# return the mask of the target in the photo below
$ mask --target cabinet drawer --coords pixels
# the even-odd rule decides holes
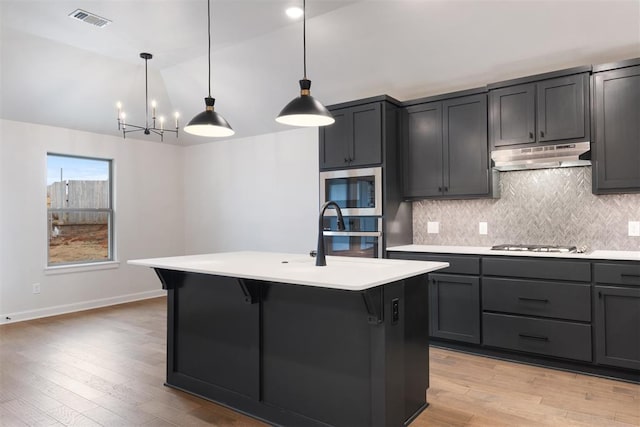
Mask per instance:
[[[471,256],[439,255],[435,255],[427,253],[413,252],[395,252],[389,251],[389,257],[395,259],[417,260],[424,261],[447,262],[451,265],[444,269],[438,270],[438,273],[462,274],[479,275],[480,269],[480,258]]]
[[[556,280],[562,280],[586,282],[591,282],[591,271],[589,262],[549,259],[531,258],[525,259],[519,258],[499,257],[494,258],[483,258],[482,263],[483,275],[515,277],[526,278]]]
[[[483,313],[483,343],[488,346],[497,347],[532,353],[585,361],[591,361],[591,326],[587,325],[555,320],[537,319],[517,316]]]
[[[604,283],[636,286],[640,286],[640,263],[633,264],[594,263],[594,281],[597,283]]]
[[[518,314],[538,316],[580,321],[591,321],[591,296],[590,285],[577,283],[540,282],[536,281],[516,279],[485,278],[482,285],[483,310],[495,311]]]

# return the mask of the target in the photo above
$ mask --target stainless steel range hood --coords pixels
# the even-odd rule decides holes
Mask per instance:
[[[506,171],[564,167],[583,166],[587,166],[591,165],[590,156],[590,141],[585,142],[551,145],[492,151],[491,156],[495,169],[499,171]]]

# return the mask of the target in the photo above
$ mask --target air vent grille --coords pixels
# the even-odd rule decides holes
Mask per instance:
[[[67,15],[71,18],[76,19],[101,28],[111,23],[112,21],[81,9],[78,9]]]

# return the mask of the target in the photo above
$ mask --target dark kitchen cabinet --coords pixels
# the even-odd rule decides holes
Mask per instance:
[[[640,370],[640,267],[638,263],[633,264],[599,263],[594,265],[594,273],[595,337],[596,341],[595,350],[596,362],[600,364],[632,369]]]
[[[592,358],[590,289],[591,267],[589,262],[564,260],[506,257],[484,257],[482,261],[483,281],[482,297],[483,323],[483,344],[487,346],[543,355],[590,362]]]
[[[437,255],[413,252],[388,252],[389,258],[425,261],[446,262],[450,264],[448,268],[429,274],[429,328],[431,337],[448,339],[454,341],[479,344],[481,340],[480,331],[480,258],[475,256],[453,255]]]
[[[589,139],[589,73],[580,73],[516,85],[497,88],[489,91],[489,108],[490,138],[492,147],[505,147],[539,144],[585,141]]]
[[[429,306],[430,314],[430,335],[434,337],[479,344],[480,342],[480,277],[445,274],[430,274]]]
[[[607,193],[640,192],[640,127],[638,123],[640,119],[640,60],[635,60],[638,65],[602,72],[598,72],[593,75],[594,88],[593,107],[594,138],[592,142],[593,184],[593,192],[597,194]]]
[[[320,129],[320,170],[329,169],[378,165],[382,164],[382,102],[376,102],[345,108],[329,109],[336,120],[333,125],[325,126]]]
[[[426,198],[430,197],[457,198],[487,197],[492,195],[492,177],[489,170],[487,130],[487,102],[485,93],[423,103],[406,107],[404,118],[405,136],[403,142],[404,196],[408,199]]]
[[[407,108],[405,119],[406,134],[403,153],[404,187],[404,196],[408,198],[438,196],[442,194],[443,168],[442,114],[442,106],[440,102],[435,102],[415,106]]]
[[[535,84],[527,84],[497,89],[489,93],[491,136],[492,146],[496,147],[531,143],[535,143]]]

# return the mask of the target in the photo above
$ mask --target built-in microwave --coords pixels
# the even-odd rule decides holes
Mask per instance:
[[[348,216],[382,216],[383,212],[382,205],[382,168],[378,167],[368,168],[327,171],[320,173],[320,205],[330,200],[334,201],[339,205],[343,215]],[[335,210],[328,209],[326,215],[336,215]]]

